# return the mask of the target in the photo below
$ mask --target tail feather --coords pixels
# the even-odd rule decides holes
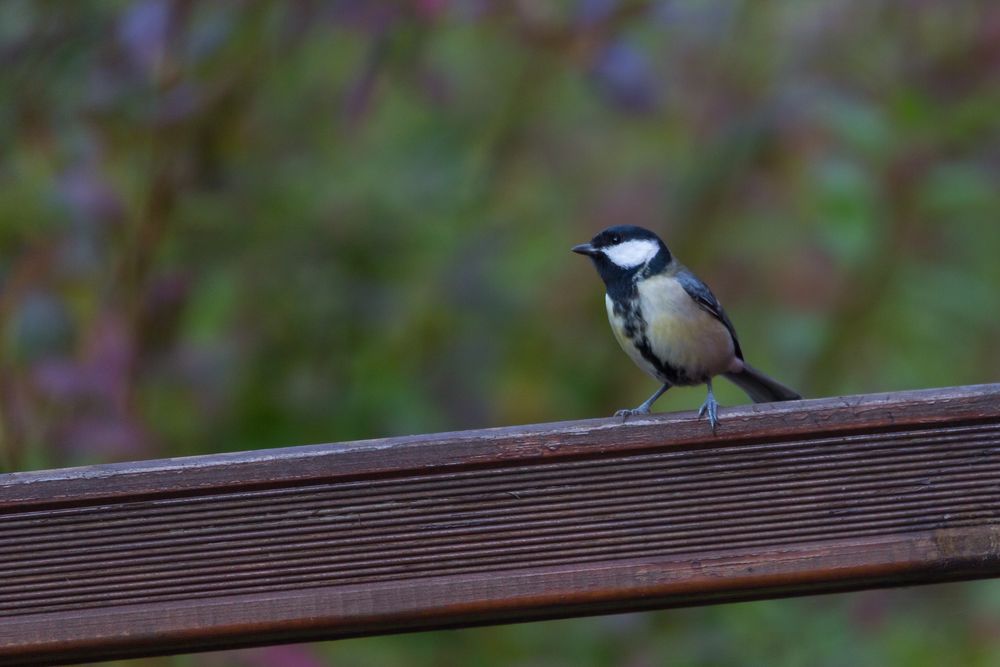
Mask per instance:
[[[742,371],[734,373],[727,373],[723,375],[739,387],[756,403],[794,400],[798,400],[802,398],[800,394],[747,364]]]

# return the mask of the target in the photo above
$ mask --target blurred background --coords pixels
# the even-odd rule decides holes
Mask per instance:
[[[570,248],[611,223],[641,224],[659,231],[677,255],[713,287],[737,326],[748,360],[812,397],[997,381],[1000,373],[1000,4],[969,1],[519,0],[83,1],[3,0],[0,14],[0,468],[10,471],[599,416],[641,402],[656,386],[624,357],[608,331],[599,278]],[[1000,665],[1000,585],[976,583],[317,644],[119,663],[195,667],[335,666],[974,665]],[[705,396],[699,389],[674,389],[657,404],[660,410],[695,410]],[[720,382],[722,404],[746,402],[739,390]]]

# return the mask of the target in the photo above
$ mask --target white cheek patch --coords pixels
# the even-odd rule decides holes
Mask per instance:
[[[612,246],[603,249],[604,254],[614,263],[622,268],[632,268],[644,264],[650,260],[657,254],[659,247],[655,241],[647,239],[631,240]]]

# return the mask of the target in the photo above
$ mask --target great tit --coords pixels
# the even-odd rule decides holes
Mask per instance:
[[[615,337],[628,356],[642,369],[663,384],[651,397],[636,408],[616,411],[616,416],[648,414],[653,403],[672,386],[707,385],[707,398],[698,413],[699,417],[707,415],[714,432],[718,424],[717,403],[712,390],[712,377],[722,375],[737,385],[756,403],[801,399],[798,393],[755,369],[745,362],[733,325],[708,287],[674,258],[663,241],[653,232],[637,226],[623,225],[611,227],[597,234],[590,242],[573,247],[572,251],[590,257],[606,287],[606,308]]]

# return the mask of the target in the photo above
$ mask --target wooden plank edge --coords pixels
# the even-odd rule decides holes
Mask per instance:
[[[686,606],[990,577],[1000,575],[1000,526],[985,526],[796,546],[751,553],[740,553],[693,561],[681,559],[645,559],[382,583],[370,585],[322,588],[204,600],[195,605],[177,602],[43,614],[0,621],[0,660],[8,666],[60,664],[402,632]],[[247,621],[248,607],[258,615],[257,621]]]
[[[630,419],[608,418],[420,435],[223,454],[100,465],[0,475],[0,511],[22,511],[31,506],[41,507],[237,489],[257,488],[372,476],[411,470],[456,469],[480,465],[573,457],[587,454],[623,452],[654,444],[664,447],[733,442],[762,437],[775,438],[812,437],[902,427],[978,421],[1000,417],[1000,383],[739,406],[720,410],[721,425],[715,435],[694,412],[665,413]],[[391,451],[392,465],[387,467],[386,453]]]

